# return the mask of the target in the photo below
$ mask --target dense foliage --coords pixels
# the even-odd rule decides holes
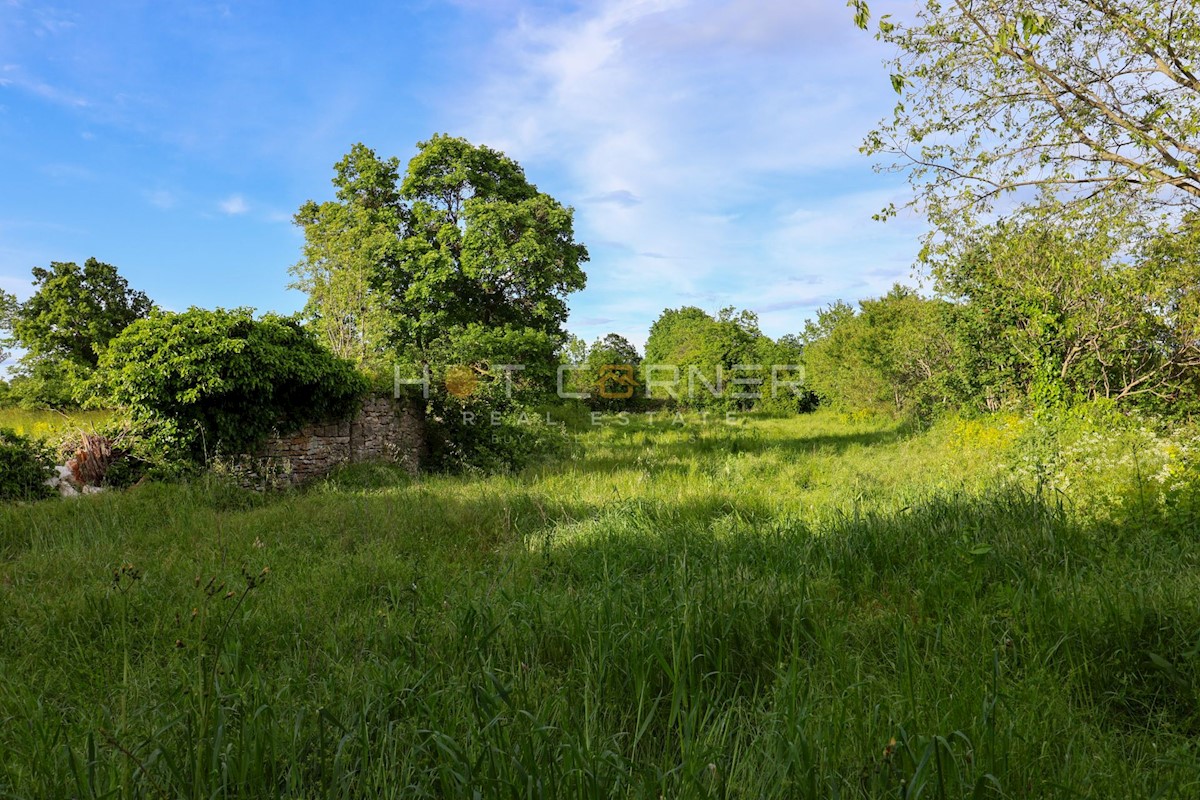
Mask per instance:
[[[517,440],[528,439],[511,421],[555,394],[557,353],[565,341],[566,295],[584,287],[587,250],[573,239],[573,212],[529,182],[520,166],[498,151],[440,134],[421,144],[402,177],[397,159],[382,159],[360,143],[335,167],[336,201],[306,203],[295,218],[305,231],[305,257],[294,269],[298,286],[309,292],[307,315],[335,351],[373,369],[397,364],[406,380],[429,375],[428,414],[439,446],[434,456],[446,466],[475,466],[514,463]],[[460,373],[470,378],[470,392],[447,391],[446,382]]]
[[[957,309],[947,302],[922,298],[911,290],[897,285],[883,298],[861,301],[859,313],[844,303],[837,303],[819,312],[816,320],[808,324],[805,334],[804,360],[809,388],[826,403],[842,410],[863,410],[904,415],[928,416],[937,408],[951,406],[967,397],[962,366],[965,352],[955,337]]]
[[[648,391],[652,396],[673,401],[687,408],[726,411],[749,410],[795,411],[811,407],[811,397],[803,385],[803,377],[796,368],[801,365],[801,353],[797,342],[785,337],[777,342],[764,335],[753,312],[724,308],[716,318],[696,307],[665,310],[650,328],[643,371]]]
[[[398,189],[398,159],[378,159],[373,151],[358,143],[335,167],[336,201],[304,203],[293,219],[305,232],[303,259],[290,269],[296,280],[290,287],[304,291],[309,296],[304,311],[307,320],[336,355],[367,367],[383,360],[390,323],[383,310],[383,298],[373,285],[379,269],[396,261],[400,235],[405,226],[407,211],[400,201]]]
[[[1200,367],[1200,227],[1192,217],[1179,227],[1147,231],[1094,207],[1074,219],[1064,209],[1053,222],[1040,217],[1024,224],[1003,220],[957,242],[952,256],[935,265],[936,286],[959,304],[960,338],[968,345],[971,357],[963,366],[980,394],[989,401],[1027,395],[1039,406],[1106,399],[1175,413],[1195,407]]]
[[[288,431],[306,422],[349,415],[366,388],[366,380],[350,362],[333,356],[311,333],[294,320],[269,314],[256,319],[248,309],[210,311],[194,308],[182,313],[157,312],[133,324],[114,340],[101,358],[101,378],[113,403],[128,409],[135,422],[148,428],[161,449],[199,462],[216,453],[237,454],[250,449],[273,430]]]
[[[1191,215],[1174,224],[1146,227],[1121,206],[1094,202],[1082,208],[1043,206],[964,233],[929,263],[936,299],[923,298],[899,286],[884,298],[861,301],[859,311],[840,303],[823,310],[806,331],[805,359],[811,386],[827,401],[841,408],[882,410],[926,416],[935,410],[962,407],[991,411],[1003,408],[1051,409],[1100,400],[1168,415],[1187,416],[1200,408],[1200,219]]]
[[[35,439],[21,435],[8,428],[0,428],[0,501],[21,500],[33,500],[51,496],[54,491],[44,483],[53,473],[52,453],[44,444]]]
[[[52,262],[49,269],[33,267],[35,293],[21,304],[10,295],[0,297],[0,328],[9,332],[0,343],[19,346],[26,351],[17,364],[11,390],[23,405],[61,407],[76,404],[88,395],[86,384],[108,344],[132,322],[149,314],[154,305],[144,293],[130,289],[127,282],[112,266],[89,257],[82,268],[71,262]]]
[[[424,367],[429,380],[428,429],[431,461],[441,468],[479,472],[506,472],[561,451],[566,445],[565,433],[557,424],[547,424],[539,407],[555,398],[557,360],[553,357],[558,340],[549,333],[525,328],[491,327],[475,324],[465,326],[452,337],[441,338],[426,350],[429,361]]]
[[[624,337],[614,332],[597,339],[589,346],[581,340],[570,343],[561,356],[566,367],[563,373],[563,392],[583,401],[590,409],[606,412],[632,411],[645,405],[645,394],[641,371],[642,358],[635,346]]]

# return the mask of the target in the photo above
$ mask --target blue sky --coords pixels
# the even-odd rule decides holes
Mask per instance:
[[[857,149],[865,132],[894,104],[880,44],[854,27],[842,0],[428,0],[409,2],[96,2],[57,4],[27,0],[0,0],[0,288],[28,296],[30,267],[97,256],[166,308],[236,306],[290,312],[304,304],[302,294],[285,289],[302,240],[290,217],[303,201],[330,199],[332,166],[357,140],[406,163],[418,141],[442,131],[501,149],[522,164],[533,183],[576,210],[576,237],[589,246],[588,289],[572,297],[569,329],[589,340],[615,330],[642,345],[649,325],[664,308],[692,304],[713,312],[726,304],[756,310],[770,335],[794,332],[823,304],[881,294],[895,281],[908,281],[923,225],[916,218],[873,223],[871,214],[909,196],[899,176],[877,173]]]

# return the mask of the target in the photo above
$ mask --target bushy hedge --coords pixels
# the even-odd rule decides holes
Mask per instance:
[[[210,310],[193,308],[183,313],[157,312],[132,324],[109,345],[100,362],[100,378],[113,403],[128,409],[135,423],[149,433],[150,440],[164,453],[202,463],[214,454],[249,452],[274,430],[285,432],[309,422],[350,415],[367,389],[367,381],[350,362],[336,357],[294,319],[270,314],[256,319],[250,309]]]
[[[36,440],[21,435],[10,429],[0,427],[0,501],[41,499],[53,495],[53,489],[44,483],[53,473],[53,462],[49,448]]]

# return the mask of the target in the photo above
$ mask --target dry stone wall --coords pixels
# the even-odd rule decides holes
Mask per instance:
[[[258,464],[258,478],[267,483],[296,485],[324,476],[339,465],[370,462],[398,463],[413,475],[419,471],[425,446],[423,410],[421,405],[409,399],[377,394],[365,398],[359,411],[353,418],[306,425],[297,432],[269,439],[254,457]]]

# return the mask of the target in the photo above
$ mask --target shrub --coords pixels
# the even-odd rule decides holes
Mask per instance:
[[[136,424],[143,427],[151,444],[162,454],[204,463],[211,454],[249,452],[274,430],[288,432],[308,422],[349,416],[367,388],[367,381],[348,361],[336,357],[294,319],[269,314],[255,320],[250,309],[208,310],[194,308],[182,313],[157,312],[129,326],[107,349],[102,357],[100,380],[114,403],[127,408]]]
[[[53,472],[53,463],[49,448],[35,440],[21,435],[8,428],[0,428],[0,500],[34,500],[52,496],[54,492],[45,482]]]

